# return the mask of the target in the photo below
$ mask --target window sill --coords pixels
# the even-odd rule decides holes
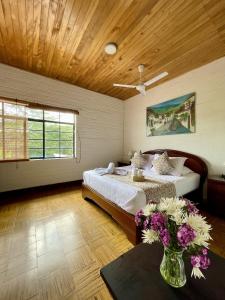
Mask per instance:
[[[76,157],[71,157],[69,158],[44,158],[46,159],[41,158],[37,158],[29,159],[30,162],[37,161],[47,161],[62,160],[75,160],[78,158]]]
[[[0,163],[5,163],[14,162],[18,162],[29,161],[29,159],[22,159],[18,160],[0,160]]]

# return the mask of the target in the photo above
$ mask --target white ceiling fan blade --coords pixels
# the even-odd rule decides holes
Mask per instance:
[[[113,84],[113,86],[117,87],[130,88],[136,88],[136,86],[134,85],[118,84]]]
[[[138,85],[137,87],[136,85],[136,89],[140,92],[141,95],[145,96],[146,95],[145,86],[143,85]]]
[[[168,72],[164,72],[155,77],[144,83],[145,86],[148,86],[165,77],[168,75]]]

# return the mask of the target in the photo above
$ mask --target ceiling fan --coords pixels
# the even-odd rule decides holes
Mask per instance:
[[[117,84],[115,83],[112,85],[116,87],[129,88],[134,88],[138,91],[144,96],[146,95],[146,91],[145,89],[146,87],[151,85],[152,84],[168,75],[168,72],[163,72],[155,77],[145,82],[142,82],[142,75],[144,71],[144,66],[145,65],[141,64],[139,65],[138,66],[138,71],[140,74],[140,83],[136,85],[121,84]]]

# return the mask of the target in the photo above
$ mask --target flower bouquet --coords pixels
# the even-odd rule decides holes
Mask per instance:
[[[191,275],[198,278],[204,277],[204,276],[201,270],[207,269],[210,264],[210,261],[207,255],[208,242],[211,238],[210,233],[211,227],[199,213],[199,212],[195,205],[190,201],[186,199],[172,198],[162,198],[159,204],[151,203],[147,204],[145,208],[137,212],[135,216],[135,222],[142,230],[143,235],[142,238],[144,243],[148,243],[150,244],[156,241],[161,241],[164,247],[164,254],[162,262],[160,266],[160,271],[162,276],[166,282],[175,287],[182,287],[186,282],[186,278],[182,256],[184,251],[190,255],[190,260],[193,268]]]

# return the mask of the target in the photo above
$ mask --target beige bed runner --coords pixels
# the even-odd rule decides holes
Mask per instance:
[[[164,181],[160,180],[160,181],[150,177],[145,177],[145,181],[143,182],[134,182],[130,176],[131,175],[122,176],[110,174],[106,174],[108,175],[103,175],[111,178],[139,188],[143,190],[146,196],[146,202],[152,201],[156,202],[160,201],[161,198],[166,197],[175,197],[176,195],[176,191],[174,183]]]

